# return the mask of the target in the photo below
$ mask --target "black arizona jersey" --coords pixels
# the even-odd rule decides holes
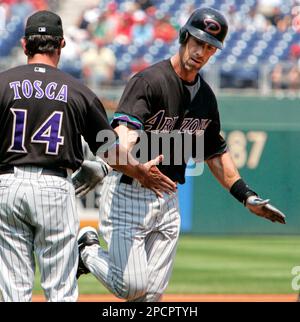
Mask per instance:
[[[101,130],[112,130],[102,104],[95,94],[73,77],[52,66],[41,64],[29,64],[10,69],[0,74],[0,127],[1,131],[0,164],[21,165],[30,165],[52,167],[63,167],[75,170],[81,165],[83,158],[81,136],[82,134],[94,155],[100,146],[96,141],[97,133]]]
[[[134,75],[128,83],[120,100],[119,105],[111,125],[115,127],[121,122],[126,122],[128,126],[143,130],[152,135],[158,132],[162,133],[174,131],[179,131],[179,133],[187,133],[194,136],[198,133],[204,133],[204,159],[206,160],[218,154],[224,153],[227,148],[226,143],[220,135],[220,122],[217,102],[214,94],[209,86],[199,74],[197,78],[192,84],[184,81],[177,75],[169,59],[160,62]],[[186,164],[183,160],[181,166],[174,163],[171,156],[171,161],[170,165],[160,165],[159,169],[165,174],[173,180],[181,183],[185,182],[185,172]],[[171,145],[171,154],[177,147]],[[193,151],[190,151],[190,156],[193,156]]]

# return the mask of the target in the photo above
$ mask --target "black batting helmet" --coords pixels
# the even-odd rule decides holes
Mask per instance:
[[[225,18],[218,10],[211,8],[201,8],[194,11],[189,18],[185,25],[180,29],[179,34],[179,41],[182,45],[187,39],[189,34],[198,39],[208,43],[220,49],[224,48],[223,47],[223,42],[226,36],[228,29],[228,24]]]

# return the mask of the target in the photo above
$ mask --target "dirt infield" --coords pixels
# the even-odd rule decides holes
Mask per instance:
[[[297,302],[297,295],[293,294],[206,294],[166,294],[163,298],[163,302]],[[95,295],[80,295],[79,302],[124,302],[121,300],[112,295]],[[44,302],[45,300],[43,295],[33,295],[33,302]]]

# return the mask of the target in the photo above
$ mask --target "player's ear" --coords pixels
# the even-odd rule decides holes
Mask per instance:
[[[66,42],[64,38],[63,38],[60,43],[60,47],[58,49],[58,55],[61,55],[61,49],[65,47],[66,46]]]
[[[22,39],[21,37],[21,45],[26,56],[28,56],[28,52],[26,46],[26,40],[24,36]]]
[[[64,48],[66,46],[66,42],[65,39],[62,39],[61,42],[61,48]]]

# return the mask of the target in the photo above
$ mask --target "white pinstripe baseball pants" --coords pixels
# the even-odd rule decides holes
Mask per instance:
[[[56,176],[41,174],[42,168],[26,166],[27,167],[14,167],[14,174],[8,174],[0,175],[0,298],[5,301],[24,302],[31,301],[35,269],[35,263],[34,252],[41,272],[41,285],[48,301],[77,301],[78,291],[76,276],[78,261],[77,238],[79,226],[79,219],[76,212],[74,189],[70,178],[63,178]]]
[[[100,201],[100,231],[108,245],[108,253],[97,245],[86,247],[82,252],[82,259],[91,272],[113,293],[117,296],[132,301],[159,301],[168,284],[172,270],[180,228],[180,220],[177,195],[170,196],[166,194],[164,198],[157,198],[153,192],[144,188],[135,180],[130,184],[119,183],[121,174],[113,171],[104,180]]]

